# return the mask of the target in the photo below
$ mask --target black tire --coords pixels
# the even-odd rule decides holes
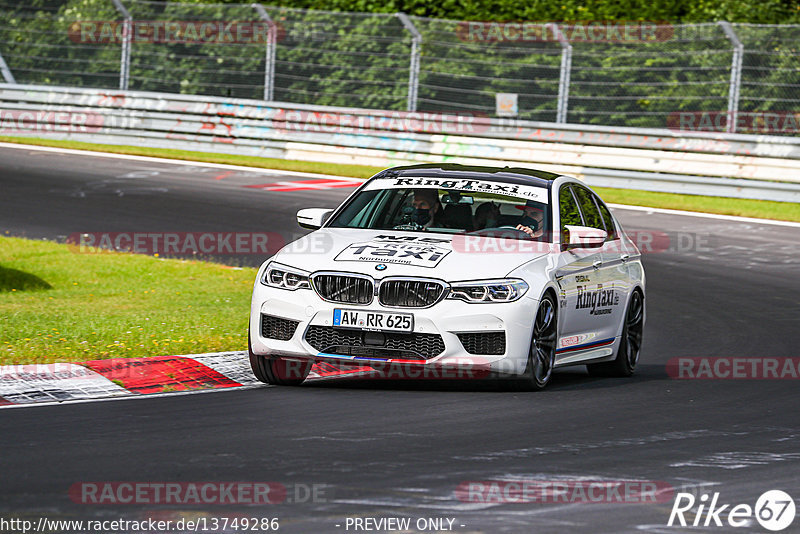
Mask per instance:
[[[252,370],[256,378],[260,381],[265,383],[274,385],[295,386],[302,384],[308,375],[313,365],[313,362],[299,362],[276,357],[268,357],[254,354],[252,350],[249,335],[248,338],[248,345],[249,357]]]
[[[524,378],[520,382],[520,386],[527,390],[540,390],[545,388],[550,381],[554,367],[557,341],[557,330],[558,308],[554,297],[548,292],[543,296],[536,314]]]
[[[616,357],[613,361],[591,364],[587,364],[587,369],[591,376],[616,377],[630,377],[634,372],[640,356],[643,333],[644,313],[644,296],[637,287],[632,294],[627,308],[619,346]]]

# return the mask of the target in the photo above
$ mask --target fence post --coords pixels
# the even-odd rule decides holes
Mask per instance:
[[[405,13],[398,12],[396,15],[399,19],[405,28],[412,35],[412,40],[410,58],[410,69],[408,87],[407,112],[415,112],[417,108],[419,78],[420,62],[420,50],[422,42],[422,35],[417,29]]]
[[[16,84],[16,81],[11,71],[3,58],[2,54],[0,54],[0,72],[6,82],[12,84]]]
[[[743,61],[744,47],[735,32],[731,24],[726,21],[719,21],[718,23],[727,37],[731,42],[733,46],[733,51],[730,78],[728,101],[728,110],[727,133],[735,133],[738,120],[738,112],[740,93],[742,65]]]
[[[558,40],[562,49],[560,69],[556,123],[566,123],[567,119],[572,55],[572,47],[568,40],[556,23],[551,23],[546,26],[551,26],[555,36]]]
[[[250,5],[257,11],[259,16],[268,26],[266,47],[265,50],[265,66],[264,89],[263,99],[266,101],[273,101],[274,97],[275,57],[276,59],[277,33],[277,27],[263,6],[257,2]]]
[[[120,0],[111,0],[115,7],[121,14],[124,18],[123,25],[120,67],[120,75],[119,86],[120,90],[128,90],[129,84],[131,48],[133,28],[132,27],[132,17]]]

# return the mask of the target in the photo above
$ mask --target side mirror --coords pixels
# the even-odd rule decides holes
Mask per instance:
[[[594,248],[601,247],[606,240],[608,235],[606,231],[591,227],[572,225],[565,225],[562,234],[562,250],[578,248]]]
[[[297,212],[297,223],[303,228],[313,230],[319,229],[327,220],[333,212],[335,210],[324,208],[305,208],[307,209],[302,209]]]

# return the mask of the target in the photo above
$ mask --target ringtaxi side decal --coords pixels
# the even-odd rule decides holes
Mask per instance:
[[[424,242],[391,242],[375,240],[361,243],[353,243],[340,252],[333,260],[338,261],[379,262],[385,264],[399,264],[432,268],[437,266],[445,256],[452,252],[452,249]]]
[[[611,307],[618,305],[620,299],[618,294],[613,288],[609,289],[603,289],[603,284],[598,284],[596,289],[589,289],[588,286],[577,285],[577,294],[576,309],[589,309],[589,315],[600,315],[609,314],[613,311]]]
[[[433,187],[446,190],[456,190],[472,192],[502,194],[532,200],[543,203],[547,203],[549,198],[548,189],[541,187],[476,180],[458,179],[449,179],[413,177],[409,178],[381,178],[371,181],[364,190],[372,190],[406,188],[418,188]]]

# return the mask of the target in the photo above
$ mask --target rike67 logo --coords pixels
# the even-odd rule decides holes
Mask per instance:
[[[754,506],[744,503],[734,505],[720,502],[720,493],[716,492],[711,495],[703,494],[698,498],[694,494],[681,492],[676,495],[667,525],[685,527],[723,527],[734,528],[755,526],[755,522],[768,531],[781,531],[787,528],[793,523],[796,511],[794,502],[790,495],[780,490],[771,490],[762,494],[756,501]]]

